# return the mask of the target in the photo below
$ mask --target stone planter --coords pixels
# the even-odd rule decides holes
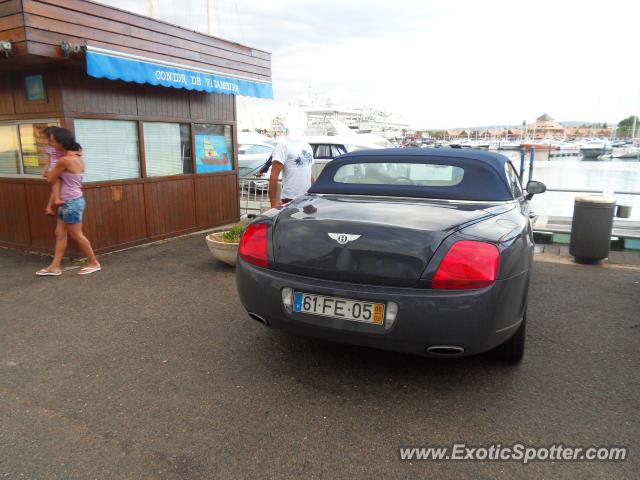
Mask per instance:
[[[231,266],[235,266],[239,244],[240,243],[233,243],[225,242],[222,238],[223,232],[216,232],[206,236],[206,243],[213,256],[218,260]]]

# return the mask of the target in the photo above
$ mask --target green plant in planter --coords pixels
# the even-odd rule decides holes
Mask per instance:
[[[232,243],[239,243],[246,227],[242,225],[235,225],[227,231],[222,234],[222,237],[225,242]]]

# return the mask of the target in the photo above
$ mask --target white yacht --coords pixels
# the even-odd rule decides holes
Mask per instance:
[[[497,147],[501,150],[516,150],[520,149],[520,142],[512,141],[500,141],[499,143],[499,147]]]
[[[611,153],[611,146],[608,141],[600,140],[594,140],[584,143],[580,148],[580,154],[584,157],[582,158],[594,159],[606,154]]]
[[[611,158],[635,158],[640,159],[640,147],[634,146],[625,146],[627,147],[614,148],[611,154]]]

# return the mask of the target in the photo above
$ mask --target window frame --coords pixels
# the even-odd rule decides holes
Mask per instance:
[[[39,123],[55,123],[59,126],[64,125],[63,118],[47,117],[45,118],[34,118],[24,119],[4,120],[0,120],[0,126],[15,126],[17,130],[19,168],[19,172],[14,174],[0,173],[0,178],[19,179],[42,179],[42,175],[34,174],[24,173],[22,146],[22,140],[19,125]]]
[[[190,175],[195,175],[195,163],[194,140],[194,123],[185,121],[174,121],[152,120],[146,120],[142,119],[138,121],[138,133],[140,145],[140,163],[141,178],[148,179],[159,179],[176,177],[180,177],[184,178]],[[146,143],[144,135],[144,123],[155,123],[185,125],[189,128],[189,133],[191,165],[192,172],[188,173],[180,173],[162,176],[152,175],[148,175],[146,148]]]
[[[505,162],[505,173],[514,199],[518,199],[522,198],[526,194],[524,189],[520,181],[520,178],[514,166],[511,161]],[[514,191],[514,186],[518,188],[520,192],[520,195],[517,195],[515,189]]]
[[[98,180],[94,180],[83,182],[83,186],[87,184],[114,185],[124,184],[126,182],[133,183],[138,182],[149,177],[146,176],[146,163],[144,157],[145,152],[144,148],[144,144],[142,125],[144,121],[138,118],[128,118],[108,116],[85,116],[81,115],[69,118],[71,127],[70,129],[77,138],[77,134],[75,126],[75,122],[79,120],[102,121],[132,122],[136,124],[135,132],[136,130],[138,149],[138,156],[139,176],[118,179]],[[168,177],[151,177],[154,178],[170,178]]]
[[[232,122],[197,121],[190,121],[191,129],[192,151],[193,175],[197,177],[203,177],[213,175],[227,175],[234,172],[238,175],[238,144],[237,139],[236,124]],[[197,125],[228,126],[231,130],[231,142],[232,164],[232,168],[229,170],[224,170],[216,172],[203,172],[199,173],[197,170],[196,151],[196,147],[195,138]],[[164,178],[162,177],[153,177],[156,178]]]
[[[198,176],[204,178],[210,176],[222,176],[232,174],[238,174],[238,168],[237,149],[238,145],[237,132],[237,120],[223,120],[199,119],[173,117],[164,117],[156,115],[143,116],[133,115],[87,113],[74,113],[64,114],[56,112],[58,116],[44,115],[40,118],[35,113],[33,117],[21,119],[0,119],[0,125],[12,125],[36,123],[54,123],[63,128],[67,128],[75,134],[74,121],[79,120],[103,120],[132,121],[137,123],[138,141],[138,152],[140,168],[140,177],[115,180],[102,180],[83,182],[83,188],[92,188],[119,185],[163,181],[171,179],[183,179]],[[146,160],[144,148],[144,135],[143,126],[144,122],[176,123],[189,124],[192,150],[191,160],[194,173],[155,177],[149,177],[146,173]],[[196,173],[195,146],[195,124],[227,126],[231,128],[232,153],[234,157],[233,168],[227,171],[204,173]],[[37,175],[20,173],[18,174],[0,174],[0,179],[38,181],[45,182],[43,178]],[[22,152],[20,148],[19,159],[22,163]]]
[[[315,146],[316,147],[312,146],[312,151],[314,160],[330,160],[335,158],[331,156],[331,150],[332,144],[322,143],[316,143]],[[319,147],[323,147],[327,149],[329,153],[329,156],[318,156],[318,150],[321,148]]]

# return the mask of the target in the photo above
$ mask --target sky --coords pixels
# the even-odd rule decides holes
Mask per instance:
[[[239,99],[239,115],[267,116],[310,99],[323,104],[328,100],[346,107],[371,107],[401,115],[415,128],[447,128],[496,125],[514,125],[529,122],[545,112],[560,121],[615,122],[640,111],[640,2],[636,0],[579,1],[569,0],[508,1],[496,0],[399,0],[393,1],[341,0],[306,1],[286,0],[209,0],[212,14],[208,23],[207,0],[101,0],[107,4],[154,17],[200,31],[237,42],[271,52],[275,101]]]

